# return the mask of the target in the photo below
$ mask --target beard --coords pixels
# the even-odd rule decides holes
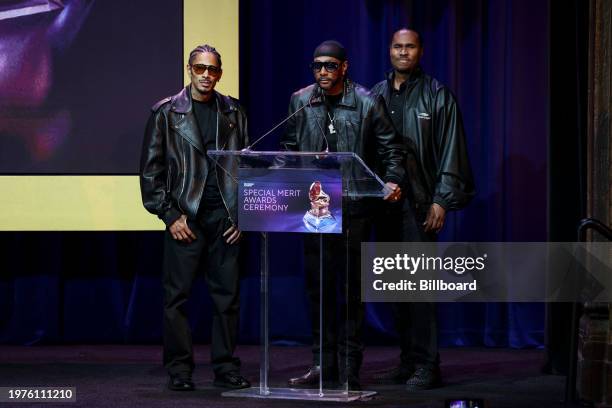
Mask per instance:
[[[317,81],[317,83],[321,89],[327,90],[332,89],[338,85],[338,84],[343,82],[344,78],[343,77],[339,77],[334,80],[330,80],[329,84],[326,89],[321,83],[322,82],[320,81],[324,79],[329,80],[329,78],[319,78]]]
[[[394,70],[402,74],[409,74],[414,71],[417,67],[419,62],[415,61],[410,61],[409,66],[407,67],[403,64],[398,61],[393,61],[392,59],[392,65]]]

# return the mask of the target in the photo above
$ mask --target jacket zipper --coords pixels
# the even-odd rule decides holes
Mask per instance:
[[[221,197],[225,207],[228,214],[228,217],[233,226],[234,222],[224,197],[223,195],[222,188],[219,182],[219,178],[218,173],[219,172],[215,171],[216,180],[217,182],[220,194]],[[217,114],[216,135],[216,149],[219,150],[218,135],[219,137],[219,107],[217,102]],[[216,162],[212,165],[216,166]]]
[[[178,204],[179,209],[183,214],[187,214],[182,208],[180,202],[182,196],[184,191],[185,186],[186,168],[186,162],[185,153],[183,145],[184,141],[182,140],[181,139],[182,165],[183,174],[182,181],[181,190],[178,197],[179,197],[177,204]]]
[[[167,190],[166,191],[169,197],[170,195],[171,197],[171,189],[172,175],[171,166],[168,162],[167,182],[166,183]]]

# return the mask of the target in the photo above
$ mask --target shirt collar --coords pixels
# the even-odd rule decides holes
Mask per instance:
[[[408,80],[403,83],[400,88],[400,92],[404,91],[407,84],[411,84],[417,81],[422,75],[422,70],[420,66],[417,66],[411,74]],[[393,83],[395,75],[395,71],[393,70],[388,71],[386,75],[389,86],[391,90],[395,90],[394,89]]]

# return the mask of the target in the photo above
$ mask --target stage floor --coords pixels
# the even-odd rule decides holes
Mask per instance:
[[[222,390],[212,386],[212,371],[208,362],[209,348],[205,346],[196,346],[196,370],[193,377],[198,389],[194,392],[173,392],[166,389],[167,376],[161,365],[161,346],[75,345],[71,346],[0,346],[0,387],[55,386],[76,387],[77,403],[20,403],[12,405],[19,407],[33,406],[102,407],[178,407],[182,408],[193,407],[249,408],[278,407],[306,407],[348,405],[342,403],[247,399],[221,397]],[[543,350],[480,349],[467,348],[441,349],[442,371],[444,386],[436,390],[408,392],[400,385],[382,385],[373,383],[372,374],[397,361],[398,349],[391,347],[370,347],[365,350],[365,359],[361,374],[362,389],[375,391],[379,394],[370,400],[350,403],[366,407],[444,407],[444,400],[451,398],[480,398],[486,401],[486,407],[516,408],[531,407],[561,407],[565,377],[542,375],[539,370],[543,360]],[[273,347],[271,357],[271,385],[284,386],[287,378],[303,373],[311,359],[309,347]],[[239,346],[237,354],[242,360],[242,372],[254,385],[258,383],[259,367],[259,348],[254,346]],[[0,402],[0,408],[9,404]]]

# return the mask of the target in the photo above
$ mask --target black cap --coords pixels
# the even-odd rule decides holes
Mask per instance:
[[[333,57],[341,61],[346,61],[346,53],[345,49],[343,45],[337,41],[333,40],[328,40],[321,43],[314,51],[313,58],[321,56],[328,56]]]

